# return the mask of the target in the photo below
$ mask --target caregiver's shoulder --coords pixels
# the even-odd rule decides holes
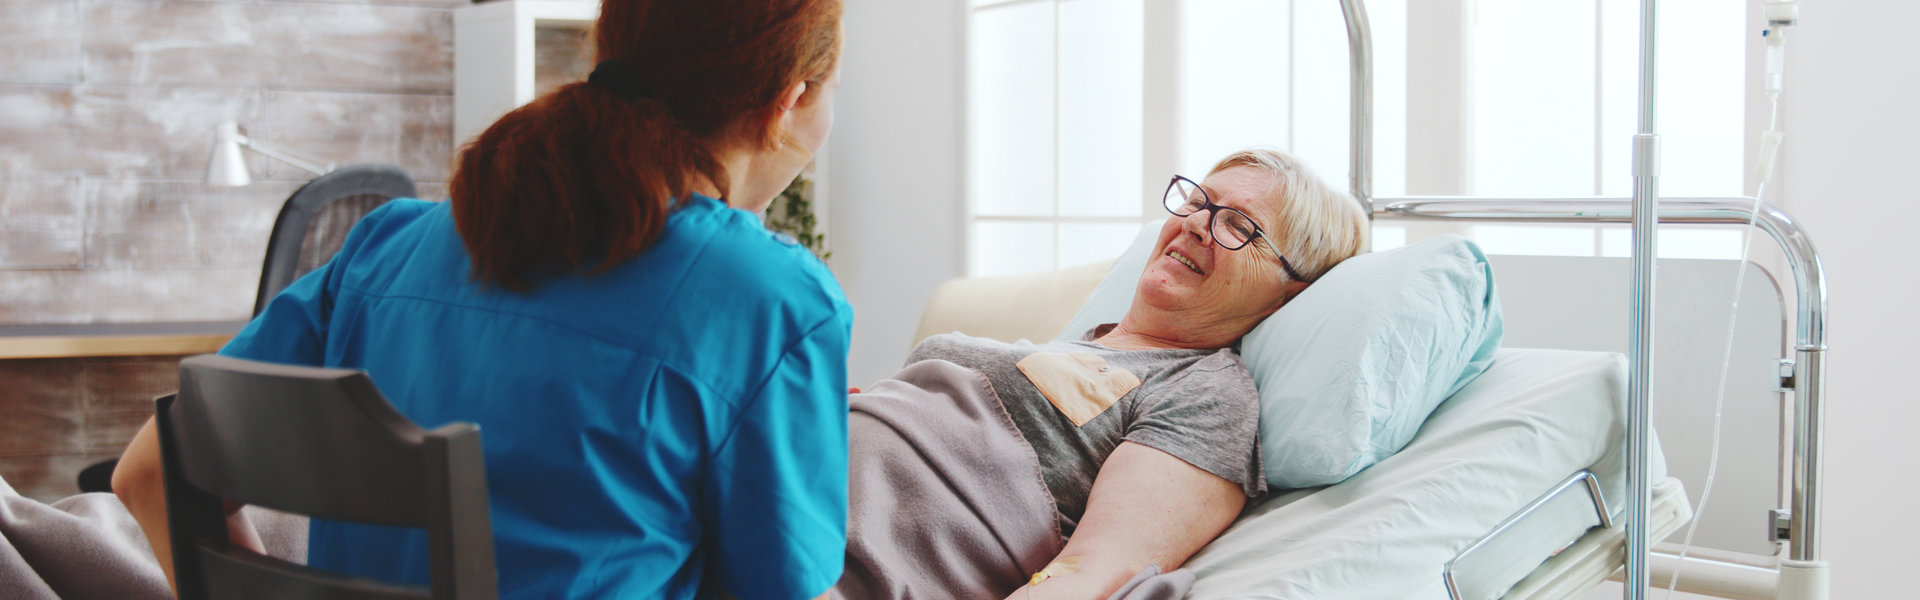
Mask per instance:
[[[438,211],[442,218],[451,218],[447,203],[410,198],[395,198],[376,207],[357,222],[351,235],[360,239],[350,239],[346,243],[374,244],[387,239],[412,226]]]
[[[839,313],[847,310],[842,290],[825,265],[807,249],[785,234],[767,230],[752,213],[725,208],[712,201],[690,205],[684,215],[696,229],[708,229],[710,233],[688,263],[689,280],[703,280],[725,285],[731,294],[762,299],[776,299],[783,305],[804,304],[831,308]],[[675,243],[672,235],[662,239],[661,244]]]

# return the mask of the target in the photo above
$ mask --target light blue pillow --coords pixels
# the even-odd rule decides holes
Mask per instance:
[[[1117,259],[1073,318],[1055,339],[1063,341],[1079,341],[1088,330],[1106,323],[1116,323],[1129,310],[1138,280],[1143,273],[1165,219],[1160,219],[1145,225],[1128,247]]]
[[[1504,330],[1490,268],[1483,253],[1469,241],[1456,236],[1441,236],[1397,249],[1358,256],[1340,264],[1243,338],[1240,349],[1261,395],[1261,446],[1270,487],[1297,488],[1338,483],[1405,447],[1439,403],[1481,374],[1491,362]],[[1098,323],[1115,322],[1125,313],[1159,228],[1151,224],[1114,266],[1060,337],[1075,339]]]

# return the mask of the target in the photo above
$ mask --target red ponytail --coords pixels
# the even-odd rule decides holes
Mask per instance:
[[[726,195],[729,177],[708,145],[745,119],[763,116],[781,92],[796,82],[823,80],[835,66],[839,47],[840,0],[604,0],[595,32],[598,62],[620,60],[622,76],[642,83],[646,91],[636,98],[595,83],[571,83],[507,114],[460,151],[449,186],[453,215],[472,262],[473,277],[485,284],[524,292],[546,277],[575,272],[599,273],[641,253],[657,239],[674,203],[704,183]],[[766,142],[779,132],[760,131]]]

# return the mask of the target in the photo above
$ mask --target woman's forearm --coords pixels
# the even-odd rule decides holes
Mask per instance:
[[[174,581],[165,498],[165,489],[156,423],[150,418],[135,435],[116,466],[111,479],[112,488],[138,524],[150,544],[171,589]]]
[[[111,479],[112,488],[141,528],[171,588],[175,579],[170,541],[171,537],[167,515],[164,474],[156,423],[151,418],[136,434],[119,461]],[[246,505],[227,501],[223,505],[230,542],[238,547],[264,554],[264,546],[255,527],[240,511]]]
[[[1056,560],[1077,559],[1074,573],[1052,576],[1039,585],[1015,590],[1009,600],[1042,600],[1106,598],[1150,564],[1169,571],[1180,567],[1188,558],[1228,527],[1247,501],[1239,486],[1154,448],[1124,441],[1100,468],[1079,526]]]

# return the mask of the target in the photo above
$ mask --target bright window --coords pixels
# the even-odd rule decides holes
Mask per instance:
[[[970,57],[970,212],[972,216],[970,271],[975,276],[1037,271],[1108,259],[1122,251],[1143,220],[1142,166],[1144,0],[1015,0],[1004,2],[976,2],[972,17]]]
[[[1171,5],[1141,0],[973,0],[969,57],[969,273],[976,276],[1038,271],[1112,258],[1130,241],[1141,223],[1164,216],[1156,206],[1167,176],[1177,173],[1198,179],[1223,155],[1250,146],[1269,146],[1293,153],[1336,187],[1348,187],[1348,42],[1338,2],[1271,0],[1173,0]],[[1414,0],[1368,1],[1374,39],[1375,79],[1374,195],[1428,194],[1547,197],[1630,196],[1630,141],[1637,128],[1637,13],[1632,4],[1599,0],[1463,0],[1453,29],[1431,23],[1434,7]],[[1659,89],[1663,196],[1735,196],[1743,194],[1746,6],[1738,0],[1700,0],[1663,8]],[[1502,225],[1460,228],[1496,253],[1612,256],[1622,247],[1617,227]],[[1677,229],[1662,236],[1663,256],[1728,257],[1738,254],[1739,235]],[[1435,227],[1391,222],[1375,227],[1375,247],[1385,249],[1433,233]],[[1410,163],[1437,164],[1457,183],[1444,190],[1426,189],[1432,173],[1410,180]],[[1451,100],[1433,98],[1435,60],[1447,60],[1459,74],[1439,84]],[[1434,101],[1449,101],[1457,124],[1438,128],[1428,121]],[[1409,36],[1410,18],[1427,28]],[[1419,126],[1409,127],[1409,113],[1423,115]]]
[[[1465,145],[1471,149],[1472,178],[1464,193],[1479,196],[1631,196],[1631,140],[1638,129],[1639,17],[1635,3],[1595,1],[1474,0],[1467,33],[1472,65],[1467,86],[1471,118]],[[1743,195],[1746,5],[1738,0],[1700,0],[1663,6],[1660,18],[1656,130],[1663,140],[1660,191],[1662,197]],[[1535,226],[1472,226],[1472,234],[1490,253],[1627,257],[1632,233],[1623,227]],[[1667,258],[1738,258],[1740,237],[1737,229],[1663,229],[1660,255]]]
[[[1217,160],[1234,151],[1257,145],[1287,147],[1291,138],[1291,65],[1288,35],[1272,35],[1272,31],[1288,32],[1292,16],[1289,3],[1260,0],[1189,0],[1183,3],[1179,35],[1185,50],[1179,57],[1179,173],[1199,181]]]
[[[1338,187],[1346,182],[1346,41],[1338,4],[1263,0],[1182,0],[1150,7],[1142,0],[976,0],[971,6],[969,147],[970,274],[977,276],[1037,271],[1113,258],[1128,244],[1142,223],[1165,216],[1157,204],[1167,178],[1176,173],[1200,179],[1217,159],[1237,150],[1260,145],[1291,151]],[[1376,69],[1383,74],[1378,163],[1383,168],[1378,188],[1400,194],[1404,157],[1404,69],[1405,0],[1370,2],[1384,54]],[[1171,100],[1149,109],[1144,98],[1156,94]],[[1172,132],[1156,139],[1149,127]],[[1167,55],[1147,57],[1149,46]]]

